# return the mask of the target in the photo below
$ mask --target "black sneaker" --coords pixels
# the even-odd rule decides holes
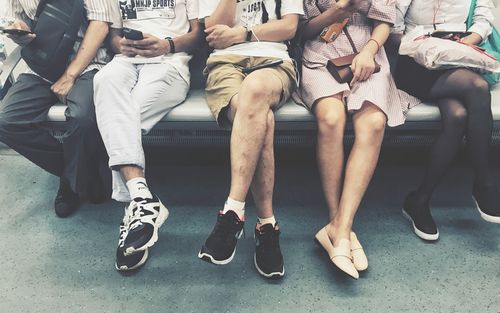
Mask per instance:
[[[202,247],[198,255],[199,258],[207,262],[219,265],[225,265],[232,261],[235,253],[237,240],[242,236],[243,232],[244,222],[240,220],[237,214],[233,211],[229,211],[224,214],[220,211],[214,228]]]
[[[137,209],[137,204],[132,201],[130,205],[125,208],[125,214],[122,222],[119,228],[119,239],[116,254],[115,268],[119,271],[128,271],[136,269],[142,266],[146,261],[148,257],[148,249],[136,253],[131,255],[125,255],[124,246],[124,242],[128,232],[130,222],[134,209]]]
[[[57,216],[62,218],[67,217],[76,211],[80,203],[78,194],[73,191],[70,186],[69,182],[63,178],[60,178],[60,183],[58,191],[55,200],[54,204],[55,212]]]
[[[139,251],[143,251],[155,244],[158,239],[158,231],[159,229],[168,217],[169,212],[165,206],[161,202],[153,193],[153,198],[144,199],[142,198],[136,198],[132,201],[136,203],[137,208],[132,210],[133,211],[131,220],[129,226],[128,232],[124,241],[124,245],[125,255],[130,255]]]
[[[402,210],[403,215],[412,223],[414,230],[415,234],[422,239],[428,241],[434,241],[438,240],[439,236],[439,232],[437,227],[432,217],[429,206],[428,204],[424,205],[417,205],[415,199],[415,193],[410,193],[406,198],[404,203],[404,207]]]
[[[500,192],[497,186],[494,185],[490,186],[481,186],[475,183],[473,189],[473,198],[476,204],[478,210],[480,214],[483,219],[489,222],[496,223],[500,223]]]
[[[257,224],[255,228],[254,237],[255,237],[256,251],[254,257],[255,266],[258,272],[263,276],[267,278],[279,278],[283,277],[285,272],[283,258],[280,248],[279,240],[280,230],[278,224],[273,227],[271,223],[263,225]]]

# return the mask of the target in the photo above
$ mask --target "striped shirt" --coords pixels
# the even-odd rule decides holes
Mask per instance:
[[[40,0],[8,0],[7,13],[7,17],[12,18],[20,19],[28,23],[28,25],[32,25]],[[84,4],[87,15],[86,16],[88,21],[100,21],[110,23],[112,22],[111,6],[110,1],[112,0],[84,0]],[[111,58],[104,44],[97,52],[96,56],[82,74],[89,71],[102,68]],[[77,41],[74,48],[74,53],[71,57],[72,60],[75,57],[85,33],[88,23],[84,23],[79,32]]]

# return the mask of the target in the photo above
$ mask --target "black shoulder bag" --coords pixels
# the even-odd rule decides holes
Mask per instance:
[[[23,59],[34,72],[46,79],[53,82],[57,81],[65,71],[69,63],[80,28],[84,20],[85,10],[83,0],[41,0],[37,10],[33,31],[37,37],[29,44],[22,48],[21,54]]]

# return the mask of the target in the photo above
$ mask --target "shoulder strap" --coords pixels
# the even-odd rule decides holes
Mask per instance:
[[[48,1],[49,0],[40,0],[39,4],[37,8],[36,14],[35,15],[35,19],[37,19],[41,14],[45,6]]]
[[[472,26],[473,22],[474,13],[476,6],[476,4],[477,0],[472,0],[468,16],[466,23],[467,29],[468,29]]]
[[[344,32],[347,38],[353,49],[354,53],[359,53],[356,47],[352,38],[349,33],[347,27],[348,29],[347,24],[343,29]]]

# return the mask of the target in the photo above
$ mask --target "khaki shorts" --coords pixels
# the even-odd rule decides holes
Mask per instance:
[[[220,56],[213,56],[208,59],[204,73],[207,77],[206,91],[207,101],[210,108],[219,126],[223,128],[230,128],[231,124],[228,118],[226,110],[234,96],[240,92],[241,85],[247,74],[242,73],[243,68],[271,62],[277,60],[276,58],[256,57],[233,55],[222,55]],[[268,68],[274,70],[271,72],[278,77],[282,83],[282,93],[279,104],[273,107],[273,110],[280,108],[290,97],[293,92],[297,87],[297,76],[295,67],[292,61],[286,59],[281,65]]]

